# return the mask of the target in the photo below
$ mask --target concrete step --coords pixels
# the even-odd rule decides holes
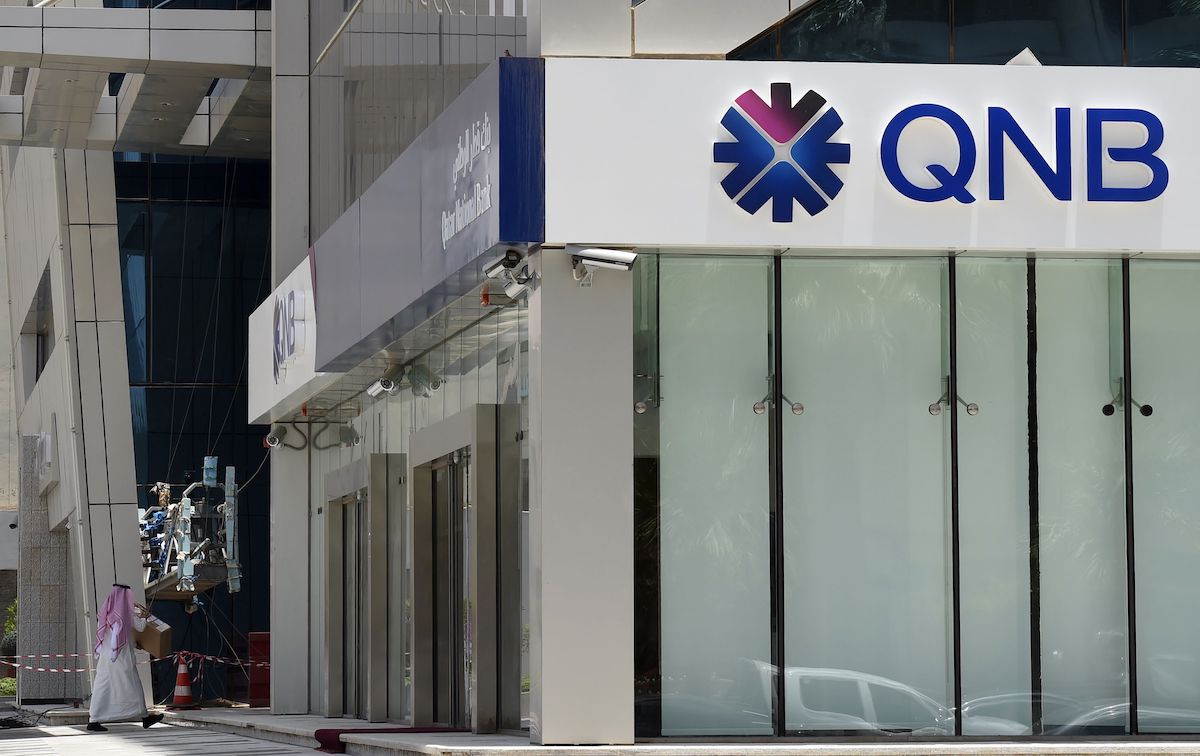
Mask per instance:
[[[236,708],[166,712],[166,722],[180,726],[201,727],[227,733],[309,748],[318,748],[320,744],[315,736],[316,730],[353,728],[376,729],[396,728],[395,724],[386,723],[372,724],[359,720],[344,718],[329,718],[305,715],[272,715],[268,709]]]
[[[44,705],[14,706],[17,711],[24,715],[38,719],[39,725],[52,726],[69,726],[89,723],[89,714],[88,709],[83,707],[76,708],[69,704],[48,704]]]

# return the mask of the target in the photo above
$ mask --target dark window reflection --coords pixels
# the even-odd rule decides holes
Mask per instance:
[[[955,0],[955,61],[959,63],[1003,64],[1028,47],[1044,65],[1121,65],[1121,0]]]
[[[779,28],[773,28],[766,33],[749,42],[729,57],[733,59],[750,61],[759,60],[773,60],[779,57],[778,45],[779,33]]]
[[[1137,0],[1128,4],[1128,63],[1132,65],[1155,66],[1200,66],[1200,0]]]
[[[133,431],[139,507],[148,504],[148,484],[158,481],[182,482],[199,478],[203,455],[216,454],[221,467],[235,465],[240,483],[262,467],[265,453],[260,440],[267,429],[247,424],[246,369],[246,319],[270,291],[269,198],[270,163],[256,161],[117,154],[114,166]],[[242,492],[238,532],[244,572],[241,593],[230,595],[220,586],[211,595],[211,616],[196,616],[213,627],[212,637],[181,634],[175,642],[202,653],[245,656],[245,635],[269,628],[268,520],[262,503],[269,500],[269,475],[262,473]],[[244,678],[208,673],[196,691],[205,698],[245,699]],[[175,627],[187,627],[191,620],[177,605],[156,601],[153,611]],[[175,677],[166,669],[155,670],[155,699],[169,695]],[[236,648],[225,647],[217,628]]]
[[[828,0],[782,25],[780,46],[781,58],[789,60],[899,62],[949,62],[949,8],[946,0]]]

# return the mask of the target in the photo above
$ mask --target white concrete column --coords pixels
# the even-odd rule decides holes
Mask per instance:
[[[633,670],[633,502],[632,275],[617,271],[599,270],[590,289],[573,281],[569,258],[559,250],[536,254],[533,263],[541,278],[529,298],[530,379],[530,474],[531,740],[541,744],[632,744],[634,733]]]
[[[303,714],[309,712],[310,640],[309,636],[310,536],[310,486],[309,451],[281,448],[271,451],[271,614],[271,707],[274,714]],[[278,285],[308,254],[309,233],[309,15],[307,2],[275,2],[272,9],[272,272],[272,286]]]
[[[309,134],[309,15],[307,2],[282,2],[273,4],[272,15],[272,198],[272,285],[277,286],[304,258],[309,248],[309,171],[310,157]]]
[[[302,714],[309,713],[309,514],[309,451],[281,447],[271,451],[270,560],[271,602],[270,622],[271,634],[271,709],[274,714]]]

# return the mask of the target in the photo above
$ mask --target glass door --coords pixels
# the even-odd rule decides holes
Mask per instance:
[[[464,449],[432,464],[433,508],[432,526],[433,564],[434,722],[449,727],[466,727],[470,721],[470,706],[472,687],[472,635],[467,597],[470,593],[470,538],[469,459]]]
[[[954,733],[949,460],[950,399],[946,325],[947,261],[943,259],[899,260],[782,260],[780,314],[784,564],[785,731]]]
[[[368,587],[366,582],[367,568],[365,492],[344,498],[341,509],[343,520],[342,568],[343,588],[342,593],[343,651],[343,717],[366,719],[366,673],[365,634],[367,625],[365,615],[366,603],[365,598]]]

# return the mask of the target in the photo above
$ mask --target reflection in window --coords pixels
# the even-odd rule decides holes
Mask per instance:
[[[955,61],[961,63],[1004,63],[1028,47],[1044,65],[1121,65],[1120,0],[1007,0],[1003,3],[992,0],[958,0],[955,4]]]
[[[806,13],[799,15],[781,29],[780,56],[787,60],[906,62],[949,62],[949,6],[945,0],[827,0]]]
[[[1195,0],[1139,0],[1128,5],[1128,64],[1133,65],[1158,66],[1200,66],[1200,3]]]

